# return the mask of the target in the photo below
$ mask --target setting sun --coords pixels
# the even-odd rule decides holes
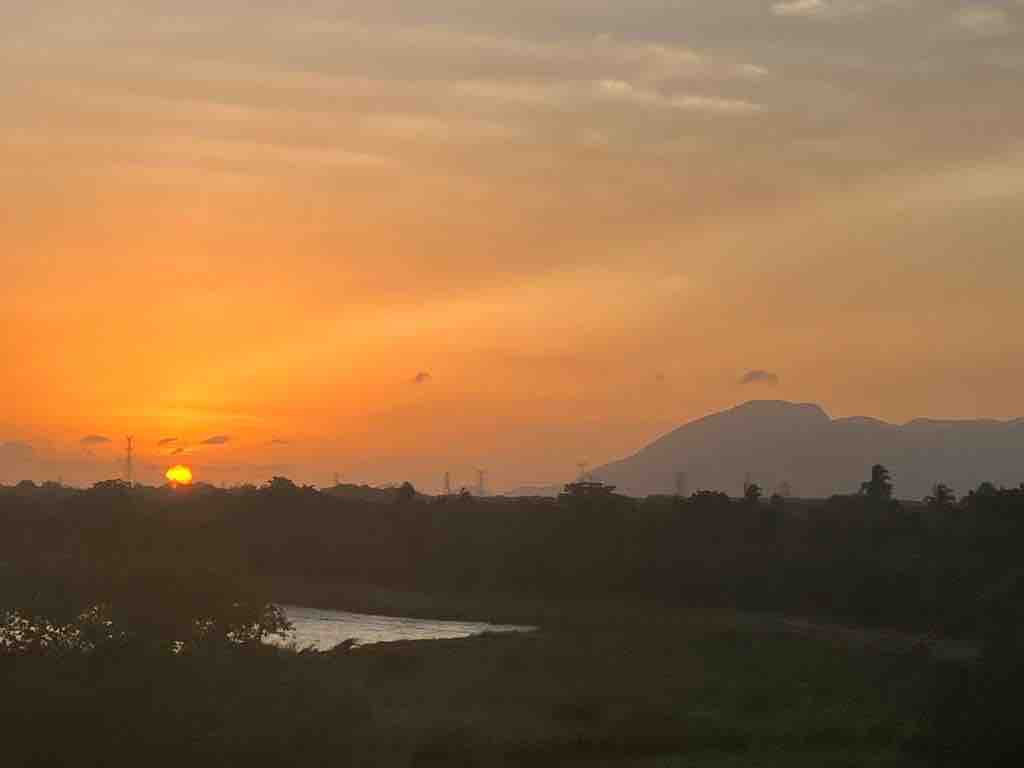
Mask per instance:
[[[165,476],[169,482],[175,485],[190,485],[194,479],[191,471],[188,467],[181,465],[177,465],[167,470]]]

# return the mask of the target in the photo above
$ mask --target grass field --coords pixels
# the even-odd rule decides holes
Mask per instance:
[[[499,636],[429,644],[400,644],[367,648],[351,654],[349,676],[369,692],[380,692],[379,675],[388,675],[386,704],[371,693],[366,698],[378,701],[374,721],[410,727],[418,760],[432,759],[439,764],[565,763],[575,761],[591,765],[913,765],[904,749],[913,736],[921,670],[913,659],[843,650],[816,640],[677,625],[673,628],[661,621],[661,631],[650,634],[614,626],[592,626],[521,636]]]
[[[913,654],[841,647],[821,639],[744,628],[723,618],[682,612],[600,611],[593,606],[577,611],[562,605],[558,620],[531,634],[491,635],[462,640],[394,643],[320,654],[271,649],[222,657],[75,659],[24,658],[1,660],[7,689],[0,706],[10,764],[105,766],[136,765],[294,765],[467,766],[536,765],[627,766],[890,766],[917,765],[907,748],[914,736],[929,662]]]

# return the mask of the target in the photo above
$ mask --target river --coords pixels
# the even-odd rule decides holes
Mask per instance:
[[[532,627],[471,622],[430,620],[372,615],[288,605],[281,606],[294,628],[285,642],[293,642],[300,648],[312,647],[318,650],[327,650],[349,639],[355,640],[360,645],[374,643],[407,640],[427,640],[464,638],[487,632],[519,632],[532,631]]]

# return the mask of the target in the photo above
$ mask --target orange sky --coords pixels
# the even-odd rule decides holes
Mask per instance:
[[[137,435],[140,478],[156,482],[168,465],[187,458],[201,479],[232,483],[282,472],[308,482],[402,480],[436,487],[445,468],[468,484],[483,465],[497,488],[565,479],[579,460],[595,464],[625,454],[682,421],[746,399],[766,397],[820,402],[834,415],[969,417],[1024,415],[1020,291],[1024,270],[1024,4],[897,0],[725,0],[715,4],[557,0],[489,9],[453,0],[381,3],[203,3],[41,2],[0,11],[0,40],[12,61],[0,75],[6,118],[0,129],[0,356],[0,481],[58,476],[82,483],[114,474],[124,435]],[[774,372],[779,383],[739,384],[751,368]],[[89,434],[112,440],[82,445]]]

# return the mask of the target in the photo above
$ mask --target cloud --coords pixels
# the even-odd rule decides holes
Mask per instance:
[[[80,440],[80,445],[84,448],[88,449],[102,445],[110,444],[112,441],[108,437],[96,434],[92,434],[84,437]]]
[[[440,117],[422,114],[383,113],[368,115],[364,121],[368,130],[375,135],[409,141],[454,142],[498,140],[511,140],[521,138],[525,135],[524,131],[516,127],[493,121],[453,116]]]
[[[289,37],[297,45],[309,46],[311,40],[320,40],[333,46],[348,44],[363,51],[372,51],[382,57],[397,53],[410,62],[418,62],[419,75],[423,74],[423,61],[436,62],[447,69],[455,62],[473,61],[477,67],[518,71],[559,72],[572,79],[595,70],[632,73],[653,80],[675,79],[681,77],[746,78],[756,73],[745,63],[709,55],[686,46],[651,40],[622,40],[607,34],[546,41],[524,39],[514,35],[490,34],[444,24],[363,24],[353,20],[336,19],[311,21],[303,20],[277,32]]]
[[[171,451],[169,455],[172,456],[179,455],[185,452],[186,449],[182,447],[178,447]]]
[[[165,438],[158,441],[158,447],[165,447],[177,442],[179,438],[175,437],[171,437],[169,438]]]
[[[632,103],[641,106],[660,107],[683,110],[722,114],[747,114],[760,111],[760,105],[743,100],[729,99],[713,96],[687,94],[675,95],[666,95],[654,89],[639,87],[623,80],[602,80],[597,83],[596,90],[599,96],[608,100]]]
[[[897,7],[907,7],[912,0],[781,0],[772,5],[771,9],[773,14],[780,17],[815,19],[838,19],[846,17],[865,15],[879,9]]]
[[[952,167],[907,180],[898,182],[903,188],[892,193],[897,201],[904,204],[919,204],[943,206],[997,203],[1018,200],[1024,193],[1024,145],[992,156],[981,162]]]
[[[35,457],[35,450],[29,443],[18,441],[11,441],[0,444],[0,460],[5,462],[20,463],[32,461]]]
[[[1013,26],[1005,9],[989,5],[973,5],[964,7],[955,13],[953,19],[955,24],[972,35],[980,37],[993,37],[1006,35],[1012,32]]]
[[[170,136],[155,138],[148,142],[147,150],[154,163],[181,163],[193,166],[197,161],[218,164],[238,165],[243,168],[250,168],[254,166],[292,170],[319,170],[355,167],[374,168],[394,167],[397,163],[391,158],[375,154],[349,150],[338,146],[306,146],[295,144],[253,141],[242,139],[233,140]]]
[[[216,445],[224,445],[231,441],[231,437],[227,435],[215,435],[202,441],[201,445],[213,446]]]
[[[272,446],[287,446],[291,444],[291,441],[283,439],[276,438],[272,440],[268,443]]]
[[[486,99],[498,103],[560,110],[581,105],[617,105],[636,108],[667,109],[723,115],[739,115],[756,113],[762,110],[762,106],[754,102],[703,94],[682,93],[670,94],[656,87],[636,84],[623,79],[608,78],[595,81],[554,81],[550,82],[487,80],[458,81],[454,87],[456,92],[466,97]]]
[[[782,2],[776,2],[772,7],[772,12],[778,16],[796,17],[819,16],[828,13],[830,7],[822,0],[789,0]]]
[[[432,376],[429,372],[421,371],[411,380],[411,383],[418,385],[425,384],[432,380]]]
[[[742,385],[757,384],[761,383],[774,385],[780,382],[779,376],[775,373],[760,369],[749,370],[741,379],[740,382]]]

